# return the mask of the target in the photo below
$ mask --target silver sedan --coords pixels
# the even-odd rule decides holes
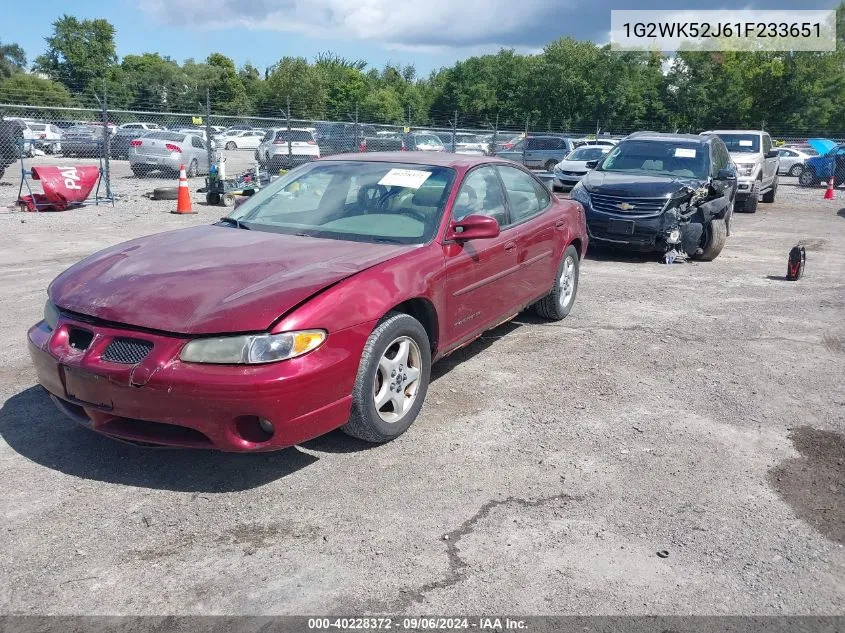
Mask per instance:
[[[128,155],[130,167],[136,176],[142,177],[154,171],[162,173],[178,173],[183,164],[186,169],[188,177],[209,173],[208,149],[205,141],[197,135],[178,132],[159,131],[131,141]]]
[[[810,146],[805,147],[782,147],[778,149],[779,159],[779,163],[778,174],[799,177],[803,171],[807,159],[818,154]]]

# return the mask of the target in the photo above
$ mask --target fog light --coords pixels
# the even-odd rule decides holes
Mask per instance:
[[[263,418],[259,418],[259,424],[262,430],[266,433],[271,436],[274,434],[274,428],[272,424],[269,420]]]
[[[677,244],[680,240],[680,231],[677,229],[673,229],[669,235],[667,242],[671,244]]]

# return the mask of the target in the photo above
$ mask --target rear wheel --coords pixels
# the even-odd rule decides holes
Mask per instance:
[[[554,168],[557,163],[553,160],[550,160],[546,162],[545,166],[545,170],[549,172],[553,172]]]
[[[541,317],[552,320],[561,320],[569,314],[576,297],[579,277],[579,258],[578,253],[574,246],[570,245],[564,252],[553,287],[548,295],[533,305],[534,309]]]
[[[790,168],[788,175],[794,177],[800,177],[803,171],[804,171],[804,167],[802,163],[797,163]]]
[[[225,149],[229,150],[233,150],[237,149],[237,147],[236,143],[229,141],[231,142],[226,143],[225,148]]]
[[[701,251],[693,255],[692,258],[699,261],[713,261],[722,251],[726,241],[727,231],[726,223],[724,219],[713,219],[705,229]]]
[[[431,350],[427,333],[419,321],[407,314],[392,312],[385,317],[370,335],[364,348],[352,394],[353,399],[350,417],[342,429],[345,433],[362,440],[379,443],[390,441],[405,432],[416,418],[421,408],[428,388],[431,363]]]

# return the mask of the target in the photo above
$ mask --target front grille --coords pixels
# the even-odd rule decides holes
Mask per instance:
[[[657,230],[652,226],[645,225],[641,223],[635,223],[634,228],[634,233],[630,235],[626,235],[617,233],[611,233],[608,229],[610,223],[606,220],[591,218],[588,224],[589,232],[591,238],[602,239],[620,242],[646,244],[654,244],[657,240]]]
[[[101,359],[111,362],[122,364],[133,365],[142,361],[149,353],[153,347],[152,343],[143,340],[128,338],[115,338],[110,342]]]
[[[584,172],[577,172],[573,171],[561,170],[560,173],[564,175],[573,176],[582,176],[586,173]]]
[[[600,194],[591,194],[591,204],[594,210],[605,213],[642,216],[657,215],[662,211],[667,202],[667,198],[647,198],[625,197]],[[619,208],[619,205],[627,206],[626,204],[632,207],[627,209]]]

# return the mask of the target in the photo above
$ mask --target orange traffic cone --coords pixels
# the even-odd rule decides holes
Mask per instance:
[[[831,200],[835,199],[834,188],[834,178],[835,177],[831,176],[828,181],[826,190],[824,196],[824,200]]]
[[[190,193],[188,186],[185,166],[181,164],[180,171],[177,202],[177,209],[171,213],[180,214],[196,214],[192,209]]]

